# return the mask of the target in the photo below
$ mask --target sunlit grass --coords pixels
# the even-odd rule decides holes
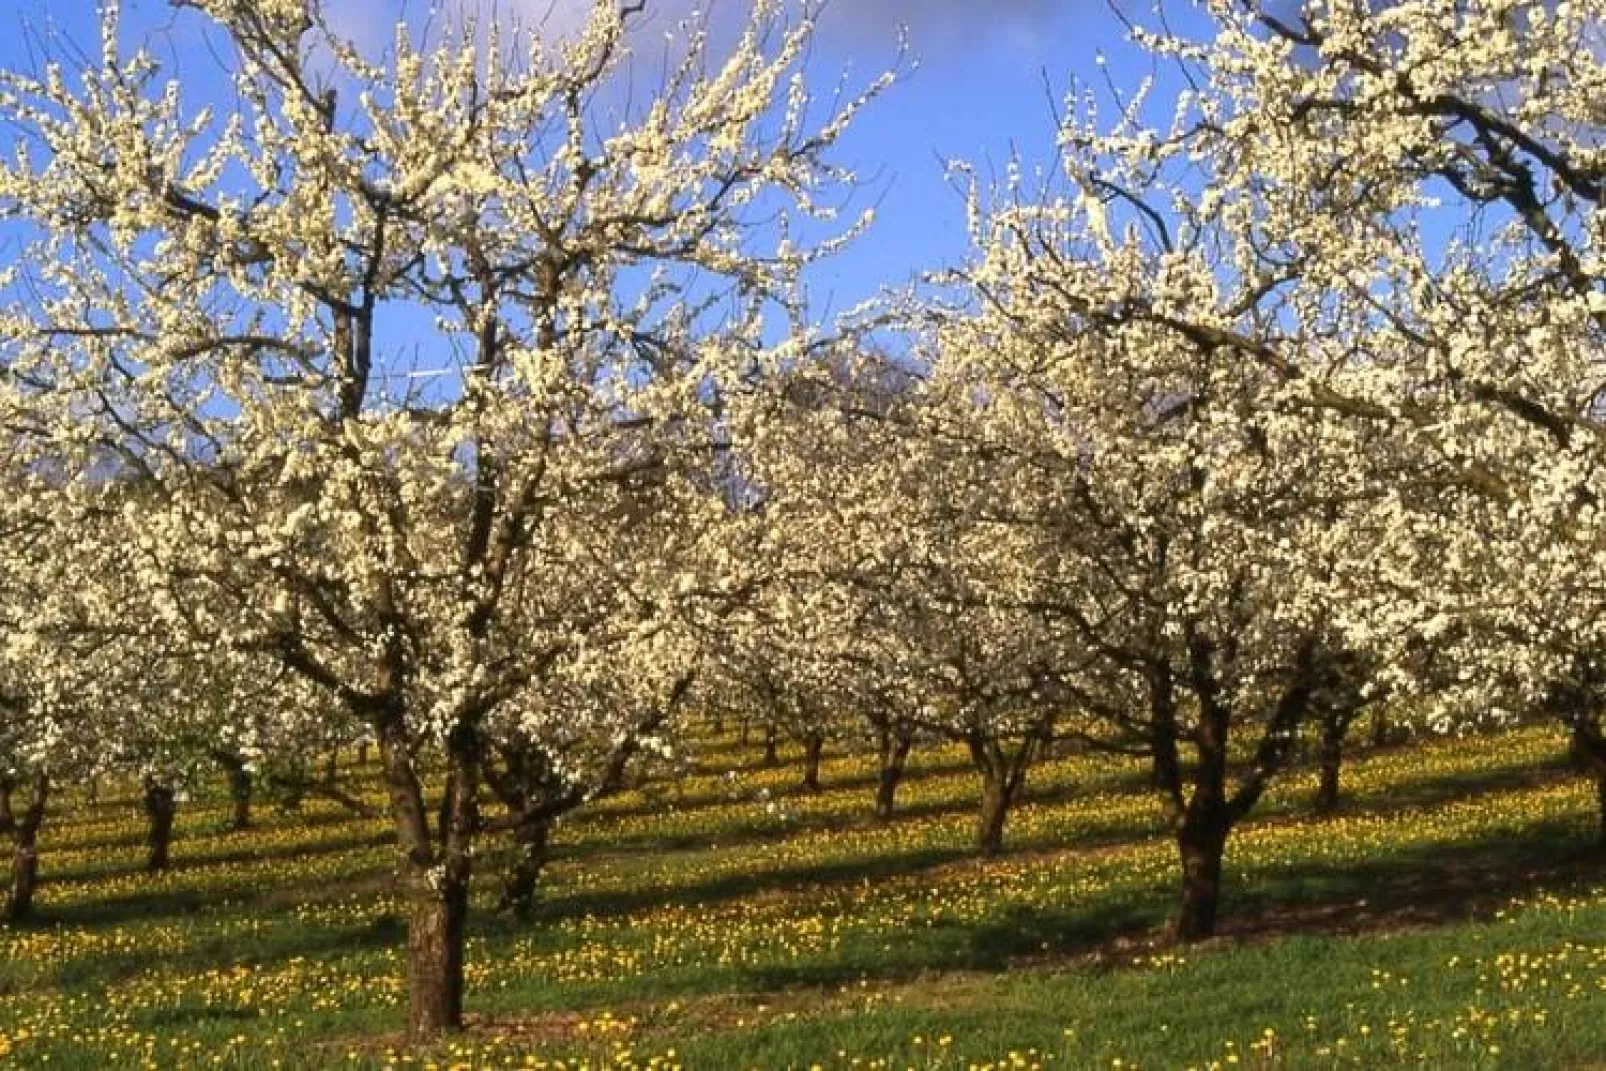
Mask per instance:
[[[1033,772],[1031,796],[1010,820],[1011,855],[988,862],[972,857],[974,778],[955,750],[918,752],[894,823],[869,822],[873,761],[839,754],[825,764],[826,792],[798,792],[796,767],[753,769],[755,755],[728,750],[707,757],[707,772],[624,795],[576,816],[560,829],[538,920],[522,927],[480,910],[470,939],[471,1030],[437,1052],[408,1052],[397,1035],[404,996],[401,911],[386,879],[394,860],[384,819],[361,820],[313,799],[294,815],[260,808],[256,829],[228,833],[221,798],[185,807],[170,873],[142,874],[141,825],[132,798],[65,807],[47,827],[39,925],[0,931],[0,1061],[57,1066],[687,1066],[696,1067],[1533,1066],[1587,1062],[1606,1047],[1606,876],[1585,855],[1594,820],[1592,791],[1566,770],[1557,734],[1533,731],[1386,751],[1352,765],[1340,815],[1310,818],[1311,777],[1301,772],[1284,780],[1230,847],[1226,940],[1181,951],[1157,942],[1176,878],[1159,806],[1137,770],[1092,755],[1058,759]],[[481,908],[496,895],[494,844],[481,862]],[[347,777],[379,805],[365,771]]]

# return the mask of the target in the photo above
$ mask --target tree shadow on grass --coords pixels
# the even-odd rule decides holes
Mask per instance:
[[[677,796],[673,783],[651,782],[646,789],[656,796],[640,804],[577,812],[574,821],[577,827],[604,825],[610,820],[625,818],[647,818],[662,815],[667,807],[674,807],[677,812],[689,814],[699,811],[753,803],[751,796],[757,789],[745,787],[735,796],[730,789]],[[908,786],[974,771],[974,767],[967,761],[956,760],[912,767],[906,771],[901,784]],[[860,790],[865,796],[865,812],[871,812],[877,775],[874,771],[846,778],[828,777],[830,759],[827,759],[827,775],[822,787],[825,794]],[[815,798],[816,794],[803,788],[799,769],[797,783],[768,787],[769,798],[778,800]]]
[[[1429,844],[1385,858],[1345,864],[1307,864],[1263,876],[1255,885],[1230,887],[1222,921],[1222,934],[1235,938],[1264,938],[1292,934],[1363,934],[1430,927],[1489,918],[1516,899],[1529,896],[1562,895],[1595,889],[1606,883],[1606,854],[1580,835],[1577,825],[1564,822],[1539,823],[1520,835],[1449,844]]]
[[[1290,936],[1366,936],[1491,919],[1515,899],[1597,890],[1606,879],[1606,857],[1567,823],[1542,823],[1516,837],[1494,837],[1459,844],[1431,845],[1384,859],[1343,866],[1303,866],[1282,874],[1263,875],[1250,886],[1228,883],[1218,937],[1206,947],[1258,942]],[[998,973],[1023,968],[1095,967],[1113,969],[1127,963],[1134,952],[1172,945],[1166,929],[1177,892],[1175,885],[1160,885],[1077,910],[1005,905],[975,922],[946,922],[911,930],[909,938],[847,950],[840,963],[761,966],[742,973],[752,988],[764,991],[834,987],[862,982],[896,983],[944,972]]]
[[[554,852],[555,859],[580,859],[612,856],[649,855],[700,850],[727,844],[779,843],[802,834],[873,830],[895,830],[904,825],[944,818],[973,819],[979,805],[979,785],[975,798],[935,799],[901,806],[887,822],[874,819],[870,796],[865,797],[863,813],[847,817],[837,814],[802,815],[781,826],[765,816],[738,823],[721,824],[716,846],[707,832],[692,832],[668,837],[648,831],[591,845],[583,841],[561,844]],[[1061,784],[1037,788],[1027,785],[1015,805],[1016,811],[1027,806],[1050,807],[1065,804],[1089,795],[1091,790],[1082,786]],[[601,816],[575,824],[575,828],[605,836],[606,818]],[[757,808],[758,802],[750,800],[729,800],[729,805]]]
[[[297,905],[325,901],[352,890],[371,890],[381,881],[390,882],[395,871],[390,864],[380,867],[354,868],[313,888],[273,886],[229,889],[153,888],[68,904],[42,904],[30,919],[19,925],[25,929],[49,929],[59,926],[82,927],[112,926],[167,918],[181,918],[209,913],[284,910]]]
[[[340,926],[321,925],[291,926],[243,938],[236,933],[205,937],[178,953],[160,956],[147,951],[105,952],[92,957],[78,957],[47,970],[53,984],[67,990],[93,990],[153,972],[181,975],[196,974],[242,966],[272,966],[298,960],[316,961],[384,951],[399,946],[405,939],[405,926],[386,915],[370,923]],[[213,1009],[193,1009],[196,1015],[203,1016]]]
[[[330,855],[340,855],[364,849],[388,846],[395,843],[395,832],[387,830],[379,833],[365,832],[311,844],[284,844],[268,847],[240,845],[221,851],[192,853],[195,845],[176,844],[177,854],[165,874],[180,874],[190,870],[234,864],[269,863],[278,859],[304,859]],[[93,883],[116,877],[136,876],[144,871],[139,864],[121,867],[89,866],[62,868],[51,866],[48,854],[44,862],[43,882],[52,885]]]
[[[827,888],[834,885],[851,886],[881,879],[902,876],[973,857],[970,849],[934,848],[888,856],[880,855],[833,864],[787,867],[761,873],[739,873],[676,888],[648,887],[639,889],[571,892],[539,902],[534,923],[537,927],[561,920],[588,917],[623,917],[671,906],[706,907],[714,904],[765,895]]]

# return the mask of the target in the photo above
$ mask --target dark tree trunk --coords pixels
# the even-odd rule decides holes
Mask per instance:
[[[462,1027],[464,990],[464,933],[469,904],[472,841],[478,825],[477,800],[480,759],[476,732],[460,724],[447,745],[448,771],[440,813],[440,851],[431,833],[423,790],[410,755],[398,703],[381,718],[378,727],[386,785],[404,859],[401,874],[402,891],[409,905],[408,958],[409,999],[408,1034],[414,1041],[426,1041]]]
[[[804,741],[803,772],[802,786],[806,792],[816,793],[821,791],[820,772],[824,743],[824,734],[815,732],[807,734]]]
[[[359,766],[365,768],[368,764],[370,753],[370,745],[367,741],[363,741],[358,745],[357,752],[357,762]]]
[[[1598,846],[1602,851],[1606,853],[1606,769],[1596,774],[1596,781],[1599,817]]]
[[[15,784],[8,779],[0,776],[0,834],[8,834],[14,828],[13,806],[12,797],[15,790]]]
[[[1336,810],[1340,800],[1341,776],[1345,741],[1350,724],[1350,718],[1330,711],[1323,720],[1318,760],[1319,770],[1319,784],[1314,806],[1317,812],[1326,814]]]
[[[892,820],[895,810],[896,794],[904,774],[908,756],[912,747],[912,738],[906,733],[885,730],[880,733],[879,746],[879,766],[877,790],[875,804],[875,815],[878,821],[885,822]]]
[[[739,744],[745,748],[750,742],[751,726],[751,720],[747,718],[740,719]]]
[[[145,777],[143,788],[143,805],[147,820],[147,854],[146,871],[154,873],[169,869],[172,835],[176,811],[176,792],[172,786],[151,777]]]
[[[993,857],[1002,853],[1004,845],[1004,829],[1009,811],[1025,783],[1027,772],[1040,750],[1052,736],[1044,726],[1042,731],[1023,740],[1011,755],[999,740],[978,733],[968,737],[966,741],[974,764],[982,778],[982,795],[978,826],[978,851],[984,857]]]
[[[1300,644],[1286,684],[1262,728],[1259,744],[1235,791],[1228,792],[1229,745],[1234,716],[1218,675],[1217,648],[1207,637],[1195,632],[1188,636],[1190,688],[1199,705],[1193,736],[1197,760],[1193,773],[1193,788],[1175,823],[1183,873],[1182,897],[1171,930],[1178,941],[1191,942],[1214,936],[1219,905],[1225,847],[1232,828],[1251,811],[1276,773],[1286,764],[1293,743],[1312,702],[1321,672],[1316,639],[1308,638]]]
[[[1222,882],[1222,867],[1227,839],[1231,826],[1225,805],[1199,807],[1197,797],[1178,829],[1177,838],[1183,873],[1182,896],[1173,926],[1174,937],[1183,942],[1194,942],[1214,936],[1216,930]]]
[[[1579,715],[1575,721],[1572,742],[1573,751],[1576,759],[1596,781],[1599,826],[1597,843],[1602,850],[1606,852],[1606,734],[1602,733],[1596,722],[1584,715]]]
[[[468,907],[467,882],[444,876],[433,882],[429,870],[411,872],[405,884],[410,906],[408,938],[409,980],[408,1034],[415,1041],[425,1041],[461,1029],[464,998],[464,933]]]
[[[338,761],[339,755],[338,750],[333,750],[327,755],[324,777],[324,788],[334,788],[338,782]]]
[[[761,763],[764,768],[773,768],[779,766],[778,743],[778,735],[775,725],[767,725],[764,746],[764,751]]]
[[[978,829],[978,851],[984,857],[991,858],[1001,854],[1004,846],[1004,830],[1011,802],[1010,793],[1004,777],[991,773],[985,773]]]
[[[224,771],[232,806],[230,828],[236,831],[248,830],[252,824],[253,777],[245,762],[240,756],[227,752],[215,752],[214,757]]]
[[[14,818],[8,811],[0,817],[0,829],[9,829],[13,842],[11,886],[5,907],[4,919],[12,923],[21,922],[31,915],[38,882],[37,836],[44,820],[49,791],[49,781],[46,774],[39,773],[34,776],[26,805],[20,818]],[[0,793],[9,802],[9,790]]]
[[[550,820],[543,816],[522,816],[513,829],[514,855],[505,878],[499,910],[509,913],[521,920],[529,920],[534,914],[540,877],[549,860]]]
[[[1391,729],[1385,706],[1379,705],[1374,709],[1371,719],[1371,746],[1376,749],[1387,745]]]

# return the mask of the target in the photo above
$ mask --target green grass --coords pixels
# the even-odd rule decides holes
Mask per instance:
[[[1009,828],[1011,854],[990,862],[972,857],[974,778],[956,751],[919,753],[894,824],[869,823],[869,761],[840,754],[825,764],[826,792],[798,793],[796,769],[764,770],[727,741],[704,757],[706,773],[605,802],[562,826],[536,921],[519,926],[480,910],[470,932],[470,1030],[433,1051],[407,1051],[400,1038],[403,922],[387,876],[394,859],[384,820],[357,820],[315,800],[291,816],[263,810],[257,830],[225,833],[221,798],[184,808],[171,873],[142,875],[139,818],[131,798],[63,808],[47,825],[39,923],[0,932],[0,1057],[24,1066],[434,1066],[1019,1067],[1606,1067],[1606,868],[1593,852],[1593,792],[1564,766],[1562,741],[1542,731],[1384,751],[1354,764],[1345,810],[1326,821],[1306,816],[1312,778],[1291,775],[1231,844],[1223,938],[1200,947],[1170,949],[1159,938],[1174,895],[1175,865],[1158,806],[1135,769],[1080,756],[1045,764]],[[495,845],[481,863],[480,904],[495,898]]]

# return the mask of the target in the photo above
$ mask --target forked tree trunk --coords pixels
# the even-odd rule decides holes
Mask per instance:
[[[978,851],[984,858],[996,857],[1002,853],[1004,844],[1004,830],[1011,802],[1011,795],[1005,778],[990,771],[984,773],[982,796],[978,827]]]
[[[1215,934],[1219,910],[1225,847],[1231,826],[1225,805],[1198,807],[1197,798],[1178,828],[1177,839],[1183,874],[1182,895],[1173,925],[1173,934],[1180,942],[1192,942],[1209,938]]]
[[[806,735],[804,741],[803,772],[802,785],[805,791],[815,793],[821,791],[820,772],[825,736],[821,733],[815,732]]]
[[[1010,754],[999,740],[977,734],[969,736],[966,741],[974,764],[982,778],[982,795],[978,824],[978,851],[984,858],[1000,855],[1004,846],[1004,830],[1009,811],[1025,783],[1028,770],[1042,747],[1049,738],[1045,731],[1043,736],[1033,735],[1022,741],[1014,753]]]
[[[1601,851],[1606,852],[1606,769],[1596,774],[1596,780],[1598,807],[1598,818],[1599,824],[1597,840],[1597,844]]]
[[[1597,793],[1598,821],[1597,844],[1602,851],[1606,851],[1606,738],[1592,721],[1579,720],[1575,724],[1573,736],[1573,746],[1575,754],[1595,780]]]
[[[1323,720],[1318,759],[1319,773],[1319,784],[1314,806],[1317,812],[1326,814],[1336,810],[1340,800],[1341,778],[1345,742],[1351,719],[1347,716],[1330,711]]]
[[[469,903],[472,838],[478,823],[477,804],[479,761],[475,732],[461,725],[448,742],[448,776],[439,818],[440,849],[431,833],[422,787],[409,750],[401,710],[393,708],[378,726],[385,779],[403,857],[400,878],[409,913],[408,946],[408,1034],[414,1041],[426,1041],[462,1027],[464,991],[464,935]]]
[[[143,788],[143,804],[147,822],[147,854],[146,871],[154,873],[169,869],[173,827],[176,813],[176,792],[172,786],[152,777],[145,777]]]
[[[20,817],[11,816],[9,805],[9,789],[0,792],[0,798],[4,798],[6,809],[0,816],[0,829],[9,830],[13,841],[11,885],[5,906],[4,919],[12,923],[21,922],[31,915],[38,882],[37,836],[44,820],[49,791],[49,782],[47,774],[39,773],[33,777],[27,801]]]
[[[907,734],[883,729],[879,735],[878,750],[879,763],[875,810],[876,820],[883,822],[890,821],[895,813],[896,794],[904,774],[908,756],[912,747],[912,738]]]
[[[498,910],[510,913],[520,920],[529,920],[534,914],[540,877],[550,858],[549,844],[552,823],[544,817],[519,820],[512,830],[515,854],[506,876]]]
[[[224,771],[232,807],[230,826],[235,832],[249,829],[252,823],[253,776],[241,756],[226,752],[214,752],[214,758]]]
[[[1380,705],[1375,707],[1371,719],[1371,744],[1373,748],[1380,748],[1388,743],[1391,727],[1386,707]]]

